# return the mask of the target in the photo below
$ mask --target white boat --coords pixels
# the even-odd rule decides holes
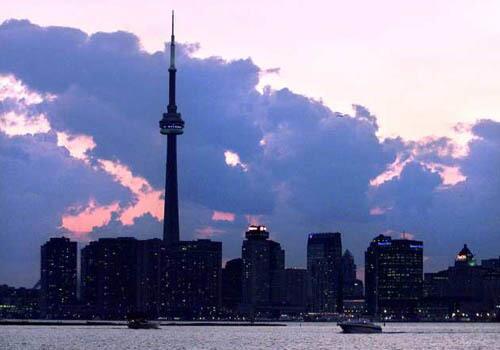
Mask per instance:
[[[337,325],[341,327],[344,333],[382,333],[382,327],[372,322],[365,320],[359,320],[357,321],[349,321],[339,322]]]

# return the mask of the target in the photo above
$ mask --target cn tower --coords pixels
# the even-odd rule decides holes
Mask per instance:
[[[184,122],[181,117],[181,114],[177,112],[176,100],[176,78],[175,55],[174,18],[174,13],[172,10],[172,30],[170,48],[169,87],[169,102],[166,113],[163,113],[163,117],[159,123],[161,135],[167,135],[167,153],[166,176],[165,192],[164,213],[164,220],[163,239],[167,246],[176,245],[179,241],[179,220],[178,197],[177,168],[177,135],[183,134]]]

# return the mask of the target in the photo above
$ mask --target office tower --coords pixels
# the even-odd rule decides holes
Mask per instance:
[[[138,241],[134,238],[122,237],[120,238],[103,238],[92,242],[82,250],[81,264],[82,268],[82,292],[83,302],[94,310],[96,314],[92,316],[104,319],[125,319],[127,314],[137,311],[138,272],[137,261]]]
[[[225,266],[222,270],[222,286],[221,290],[222,298],[222,304],[226,312],[233,312],[237,311],[239,305],[242,301],[242,284],[243,262],[241,258],[238,258],[227,261]]]
[[[499,258],[485,259],[481,260],[481,266],[486,268],[495,269],[500,269],[500,256]]]
[[[343,298],[352,300],[355,299],[359,299],[363,297],[363,283],[356,278],[356,271],[357,267],[354,261],[354,258],[352,254],[349,250],[345,250],[341,260],[342,270],[343,292]]]
[[[260,226],[250,225],[245,235],[246,239],[243,241],[242,248],[243,271],[242,288],[242,299],[244,307],[246,311],[252,313],[256,311],[269,311],[271,305],[279,301],[281,297],[280,273],[284,272],[285,254],[279,243],[269,240],[269,233],[265,226]]]
[[[176,78],[175,55],[174,17],[174,16],[172,11],[172,28],[170,48],[169,86],[169,103],[167,108],[167,112],[163,114],[163,118],[159,123],[161,135],[167,135],[167,154],[166,177],[164,207],[164,222],[163,239],[167,245],[175,245],[179,240],[179,221],[178,198],[177,167],[177,135],[183,134],[184,122],[181,117],[181,114],[177,112],[176,97]]]
[[[310,311],[315,312],[342,312],[342,291],[341,266],[342,247],[341,242],[341,234],[338,232],[334,233],[313,233],[308,235],[307,252],[307,268],[311,284]]]
[[[167,248],[165,267],[163,274],[164,281],[162,291],[162,315],[170,317],[179,317],[185,319],[211,319],[216,317],[219,311],[221,299],[221,277],[222,255],[222,243],[204,239],[194,241],[181,241],[175,247]]]
[[[160,316],[161,302],[161,296],[160,292],[163,287],[161,282],[162,280],[163,265],[166,258],[166,250],[165,243],[160,239],[149,239],[147,240],[141,240],[137,242],[137,311],[145,315],[151,319],[155,319]]]
[[[41,247],[41,285],[40,298],[41,317],[50,319],[63,318],[72,318],[70,307],[76,303],[77,279],[77,243],[71,241],[67,238],[52,238]]]
[[[464,244],[464,246],[456,256],[455,263],[455,267],[468,267],[475,266],[476,264],[476,260],[475,262],[474,256],[467,246],[467,244]]]
[[[417,302],[422,296],[423,260],[423,243],[419,241],[400,239],[394,240],[388,236],[380,235],[373,239],[365,254],[365,275],[366,297],[368,312],[373,315],[379,314],[383,317],[404,318],[410,318],[415,316]]]
[[[0,319],[35,319],[39,318],[40,290],[32,288],[17,288],[6,285],[0,285]]]
[[[308,275],[306,269],[292,268],[286,268],[284,274],[285,278],[283,284],[284,290],[283,294],[284,298],[284,304],[288,313],[303,313],[307,311],[308,291]]]

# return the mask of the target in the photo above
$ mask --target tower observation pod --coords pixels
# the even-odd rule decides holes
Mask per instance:
[[[179,241],[179,220],[178,197],[177,170],[177,135],[183,134],[184,122],[181,117],[181,114],[177,112],[176,97],[176,78],[175,55],[174,18],[174,13],[172,10],[172,30],[170,48],[169,85],[169,102],[167,108],[167,112],[163,114],[163,118],[159,121],[160,131],[161,135],[167,135],[167,153],[166,176],[165,192],[164,217],[163,240],[167,246],[175,246]]]

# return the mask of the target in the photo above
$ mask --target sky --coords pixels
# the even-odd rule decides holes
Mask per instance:
[[[44,7],[33,1],[1,1],[0,23],[0,108],[0,283],[30,286],[39,278],[39,246],[51,236],[65,234],[82,242],[112,236],[161,237],[165,144],[156,125],[167,102],[167,65],[163,44],[169,37],[169,12],[175,7],[177,20],[179,107],[187,126],[179,141],[179,172],[181,207],[181,235],[185,238],[211,238],[223,241],[224,260],[239,256],[245,227],[250,223],[264,223],[287,251],[287,266],[305,266],[305,239],[308,232],[342,231],[344,246],[352,251],[360,268],[363,264],[363,253],[373,236],[382,233],[425,240],[425,269],[445,268],[466,241],[481,259],[500,255],[500,118],[498,53],[493,49],[500,38],[500,26],[496,20],[500,4],[492,1],[423,1],[413,4],[387,1],[369,2],[213,2],[99,1],[51,1]]]

